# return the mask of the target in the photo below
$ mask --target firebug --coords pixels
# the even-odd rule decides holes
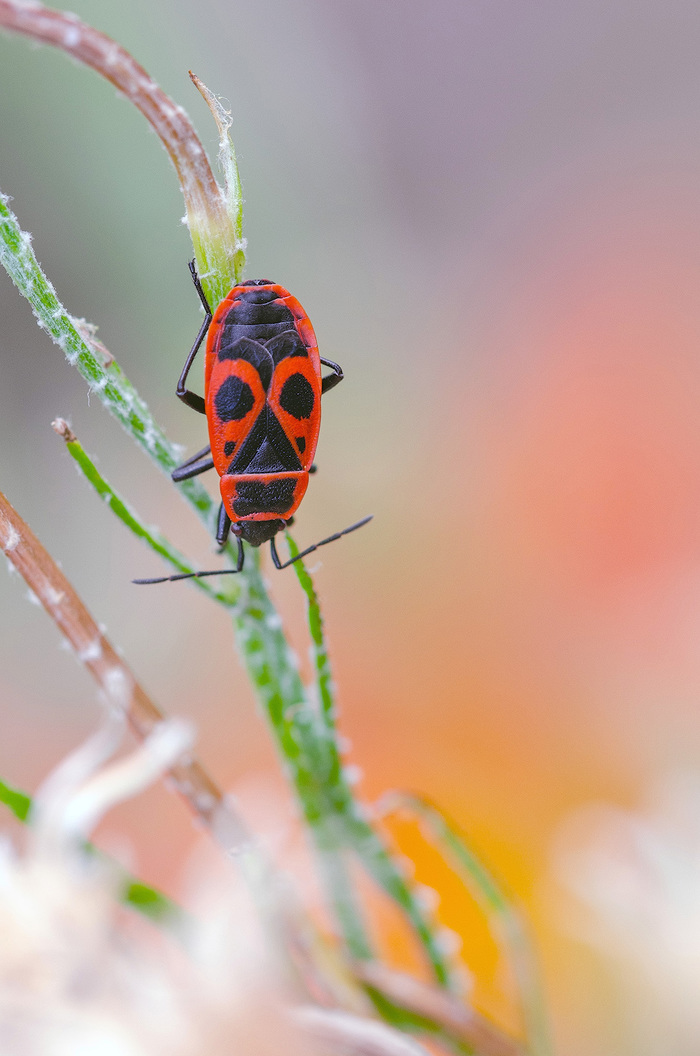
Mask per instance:
[[[183,481],[215,468],[220,478],[221,501],[215,538],[223,548],[232,532],[239,544],[236,568],[134,581],[142,584],[242,571],[244,558],[243,540],[256,547],[269,541],[274,565],[280,570],[326,544],[366,524],[371,516],[309,547],[287,562],[280,562],[274,536],[289,525],[307,489],[319,435],[322,396],[344,380],[340,365],[320,356],[314,331],[303,307],[285,288],[264,278],[237,283],[212,313],[192,260],[188,267],[206,315],[181,372],[176,391],[179,398],[189,407],[207,417],[210,444],[172,471],[172,480]],[[206,335],[204,398],[187,388],[188,373]],[[332,372],[322,377],[321,365]]]

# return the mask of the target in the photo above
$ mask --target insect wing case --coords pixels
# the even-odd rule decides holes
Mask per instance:
[[[314,459],[320,425],[321,385],[320,362],[314,330],[300,303],[282,287],[261,279],[234,287],[217,309],[208,334],[205,370],[205,399],[213,461],[221,479],[221,496],[232,521],[289,518],[300,504],[308,483],[308,470]]]

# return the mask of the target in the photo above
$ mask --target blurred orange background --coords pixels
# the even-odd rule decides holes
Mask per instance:
[[[552,837],[570,810],[593,799],[633,806],[650,780],[668,770],[697,767],[700,754],[700,297],[700,140],[698,126],[700,8],[686,1],[540,3],[383,0],[270,0],[262,5],[152,0],[145,18],[141,4],[76,0],[76,13],[124,44],[192,117],[215,154],[212,122],[186,76],[190,68],[230,103],[245,192],[250,276],[266,275],[292,289],[312,318],[323,354],[342,363],[347,381],[326,399],[316,475],[296,523],[303,546],[372,512],[373,524],[320,554],[315,582],[322,596],[351,759],[365,773],[359,792],[370,801],[394,786],[423,791],[453,814],[479,852],[528,908],[541,953],[561,1052],[627,1051],[619,1010],[601,1012],[598,968],[566,932],[549,866]],[[223,786],[253,789],[261,779],[283,794],[270,741],[235,654],[228,620],[189,588],[173,585],[138,594],[129,580],[159,567],[79,480],[48,423],[64,415],[113,485],[205,568],[212,560],[212,545],[171,488],[133,447],[37,327],[7,278],[0,276],[1,488],[49,548],[159,704],[198,723],[200,755]],[[190,251],[174,172],[141,117],[92,72],[10,36],[0,38],[1,183],[68,310],[89,318],[171,436],[193,451],[204,443],[202,422],[174,399],[175,381],[200,320],[186,265]],[[2,776],[30,790],[99,720],[93,688],[18,580],[4,576],[0,609],[3,679]],[[461,932],[480,1007],[511,1023],[508,993],[487,928],[409,825],[397,831],[421,881],[441,890],[441,919]],[[169,887],[194,838],[184,810],[161,789],[117,810],[104,825],[105,839],[129,836],[140,874]],[[308,653],[303,605],[294,575],[270,572],[270,584],[300,655]]]

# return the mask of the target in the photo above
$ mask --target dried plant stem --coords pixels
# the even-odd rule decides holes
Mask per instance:
[[[131,671],[102,632],[68,580],[31,530],[0,491],[0,548],[21,575],[70,644],[77,657],[97,682],[109,703],[123,712],[139,738],[144,740],[165,717],[146,694]],[[230,851],[249,841],[243,821],[233,814],[217,786],[195,759],[178,762],[169,772],[172,783],[197,816]]]
[[[420,1044],[399,1031],[380,1023],[342,1011],[305,1006],[292,1010],[292,1017],[297,1026],[324,1051],[337,1056],[430,1056],[429,1051]]]
[[[34,40],[55,46],[82,63],[93,68],[114,85],[139,109],[159,136],[175,167],[185,200],[187,212],[203,283],[211,300],[217,303],[231,284],[236,250],[236,239],[221,190],[214,177],[205,151],[185,111],[171,100],[125,49],[115,41],[82,21],[73,14],[50,9],[37,2],[27,3],[20,0],[0,0],[0,27],[25,35]]]

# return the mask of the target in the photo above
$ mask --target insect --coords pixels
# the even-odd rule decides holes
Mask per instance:
[[[306,549],[290,560],[281,562],[275,544],[275,535],[289,525],[306,491],[319,435],[322,395],[344,380],[340,365],[319,356],[314,330],[301,304],[283,287],[265,279],[247,280],[235,286],[212,313],[193,262],[189,266],[193,281],[206,315],[178,380],[177,395],[188,407],[207,416],[210,443],[171,472],[173,481],[183,481],[215,468],[220,477],[221,502],[216,533],[217,542],[223,548],[232,532],[238,543],[236,568],[133,581],[139,585],[242,571],[244,559],[243,540],[256,547],[269,541],[274,565],[280,569],[369,522],[368,517]],[[188,373],[206,335],[204,398],[187,388]],[[321,365],[332,372],[322,377]]]

